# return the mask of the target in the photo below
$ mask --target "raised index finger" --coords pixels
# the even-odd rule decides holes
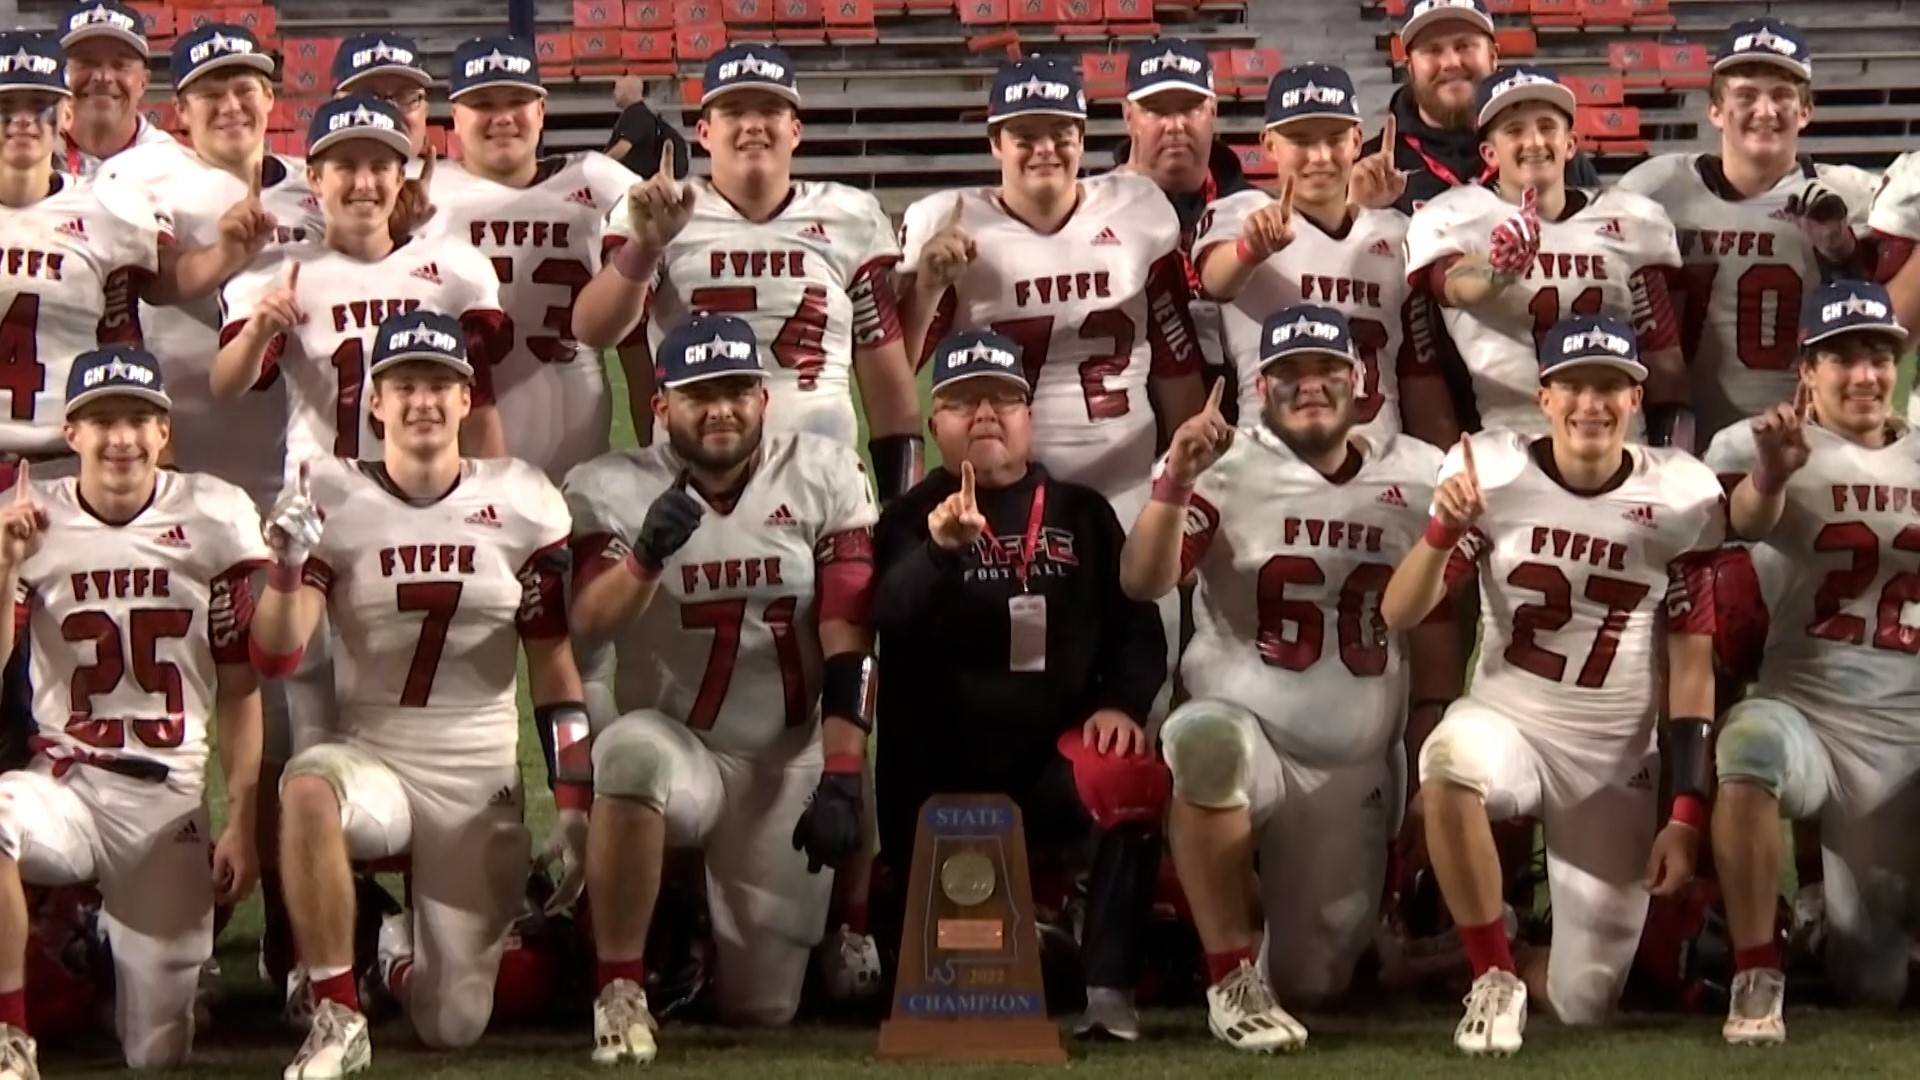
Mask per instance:
[[[1804,423],[1807,418],[1811,401],[1811,396],[1809,387],[1805,380],[1796,381],[1795,392],[1792,401],[1792,408],[1796,418]]]
[[[423,188],[430,186],[437,159],[437,152],[433,145],[429,143],[423,150],[421,157],[422,163],[418,181]]]
[[[660,176],[667,180],[675,180],[675,158],[674,149],[671,140],[663,141],[661,159],[656,175]]]
[[[1278,201],[1280,211],[1283,221],[1290,221],[1294,194],[1294,179],[1290,174],[1283,182]]]
[[[1394,160],[1397,138],[1397,118],[1393,112],[1389,111],[1382,128],[1380,154],[1389,161]]]
[[[964,192],[957,192],[949,211],[937,232],[946,232],[959,227],[965,208],[966,196]]]
[[[961,465],[960,480],[961,478],[960,495],[964,504],[971,508],[975,503],[975,475],[971,462],[963,461]]]
[[[1227,380],[1223,377],[1214,381],[1202,412],[1210,414],[1219,414],[1225,386]]]
[[[1470,483],[1475,487],[1479,486],[1472,442],[1468,436],[1463,434],[1459,444],[1462,454],[1464,473]]]
[[[303,498],[309,498],[311,493],[310,480],[310,462],[303,460],[298,466],[296,480],[296,493]]]
[[[249,177],[248,192],[249,199],[256,200],[260,198],[264,183],[265,160],[264,156],[258,167],[252,171]]]
[[[31,501],[29,486],[30,477],[29,472],[30,463],[23,458],[18,464],[15,474],[15,503],[23,503]]]
[[[293,291],[297,288],[297,284],[301,266],[300,262],[292,260],[286,278],[286,287],[289,291]]]

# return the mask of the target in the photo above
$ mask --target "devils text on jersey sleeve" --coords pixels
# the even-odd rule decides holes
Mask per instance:
[[[1854,218],[1864,224],[1876,178],[1853,167],[1806,166],[1783,177],[1772,189],[1747,199],[1728,188],[1716,156],[1701,154],[1667,154],[1646,161],[1621,178],[1619,190],[1639,194],[1664,207],[1675,228],[1684,265],[1676,290],[1682,348],[1692,375],[1692,401],[1699,440],[1792,396],[1800,309],[1804,292],[1821,284],[1822,268],[1815,252],[1786,205],[1815,179],[1842,196]]]
[[[1385,760],[1390,741],[1398,737],[1406,698],[1405,645],[1379,618],[1379,601],[1395,565],[1421,538],[1441,451],[1408,436],[1364,441],[1360,470],[1337,484],[1300,459],[1262,424],[1253,424],[1199,480],[1187,512],[1182,574],[1198,572],[1194,604],[1194,634],[1182,657],[1181,675],[1193,694],[1230,700],[1256,714],[1273,744],[1290,760],[1321,769]]]
[[[613,691],[620,714],[651,707],[685,723],[710,749],[751,757],[771,755],[783,760],[815,737],[823,661],[817,628],[823,621],[868,619],[864,611],[844,611],[825,571],[834,561],[870,554],[871,530],[878,517],[866,477],[855,451],[839,441],[805,432],[766,437],[757,467],[730,509],[708,507],[689,542],[665,562],[654,598],[639,618],[613,636],[618,665]],[[606,454],[569,474],[566,493],[578,519],[575,553],[584,575],[617,567],[653,500],[681,479],[685,467],[665,445]]]
[[[393,486],[379,463],[322,458],[309,466],[311,498],[324,515],[323,533],[306,566],[305,580],[325,592],[332,629],[343,731],[388,759],[443,767],[452,761],[490,768],[513,764],[518,744],[517,664],[521,638],[563,636],[570,519],[562,495],[540,471],[515,459],[466,460],[455,488],[434,503],[413,504]]]
[[[1537,406],[1539,341],[1559,320],[1575,315],[1612,315],[1635,325],[1643,355],[1677,345],[1677,330],[1662,273],[1681,264],[1673,227],[1661,207],[1643,196],[1611,189],[1598,195],[1569,188],[1566,212],[1558,222],[1542,219],[1539,253],[1524,275],[1486,302],[1471,309],[1442,307],[1444,323],[1468,369],[1484,428],[1544,435],[1548,422]],[[1517,210],[1486,185],[1473,184],[1449,189],[1416,212],[1408,229],[1407,271],[1413,287],[1440,297],[1445,271],[1459,255],[1486,253],[1491,232]],[[1645,422],[1636,416],[1629,438],[1641,439]]]
[[[67,373],[75,357],[102,344],[141,341],[136,297],[158,268],[160,248],[173,242],[171,221],[144,191],[128,184],[83,181],[56,173],[53,192],[25,207],[0,206],[0,229],[8,238],[0,280],[0,330],[6,342],[0,349],[0,453],[34,456],[68,452],[62,431]]]
[[[1378,438],[1401,431],[1400,377],[1432,371],[1430,352],[1409,330],[1415,304],[1426,304],[1409,286],[1405,270],[1406,216],[1395,210],[1358,210],[1342,235],[1329,235],[1304,214],[1295,213],[1295,238],[1250,279],[1233,302],[1221,305],[1226,351],[1238,377],[1240,418],[1258,417],[1263,406],[1256,387],[1261,325],[1268,314],[1299,303],[1325,304],[1345,314],[1366,372],[1355,398],[1355,421],[1360,433]],[[1215,244],[1237,242],[1248,218],[1273,198],[1265,192],[1250,189],[1217,201],[1205,210],[1192,254],[1197,266]]]
[[[20,570],[19,602],[27,608],[36,726],[55,756],[94,753],[156,761],[167,768],[166,784],[193,795],[203,790],[209,720],[214,713],[219,665],[247,665],[252,599],[250,575],[269,561],[256,510],[246,492],[208,475],[161,471],[151,503],[129,523],[113,526],[94,517],[79,496],[76,479],[33,483],[50,520],[40,549]]]
[[[1018,343],[1033,396],[1033,456],[1057,478],[1091,487],[1113,502],[1124,523],[1132,520],[1128,499],[1145,488],[1155,455],[1155,418],[1146,392],[1148,377],[1197,372],[1200,358],[1192,325],[1177,216],[1159,188],[1143,175],[1111,173],[1083,180],[1080,206],[1057,232],[1042,235],[1009,213],[992,193],[983,189],[951,190],[920,199],[906,211],[903,271],[914,273],[922,246],[955,217],[979,248],[973,268],[943,298],[927,338],[928,352],[951,330],[991,329]]]
[[[693,217],[664,254],[647,322],[649,343],[656,348],[666,331],[697,312],[733,314],[747,321],[770,360],[768,434],[807,430],[853,447],[858,434],[851,385],[853,349],[887,343],[900,333],[891,277],[900,254],[892,223],[873,195],[831,181],[796,181],[787,204],[768,222],[751,222],[704,181],[696,181]],[[610,232],[622,242],[630,237],[624,199],[611,214]]]
[[[1565,742],[1653,739],[1661,683],[1660,630],[1709,634],[1713,626],[1712,586],[1705,562],[1725,537],[1724,495],[1716,476],[1697,459],[1676,449],[1631,446],[1612,485],[1595,494],[1575,494],[1553,479],[1550,442],[1504,430],[1471,436],[1485,511],[1456,554],[1448,580],[1478,572],[1483,629],[1471,696],[1546,737]],[[1465,467],[1458,446],[1447,454],[1436,485]]]

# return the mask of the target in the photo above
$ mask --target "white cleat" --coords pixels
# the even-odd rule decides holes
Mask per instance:
[[[296,968],[289,974],[286,985],[286,995],[283,1013],[284,1022],[295,1031],[306,1032],[311,1029],[318,1004],[313,995],[310,977],[304,968]]]
[[[607,1066],[628,1062],[642,1064],[652,1061],[658,1052],[654,1033],[657,1026],[648,1009],[644,991],[632,980],[618,979],[603,988],[594,1006],[595,1047],[591,1058],[595,1064]]]
[[[0,1080],[39,1080],[40,1074],[37,1065],[37,1042],[25,1032],[6,1024],[0,1024]]]
[[[364,1015],[334,1001],[322,1001],[315,1011],[311,1030],[296,1057],[283,1071],[284,1080],[335,1080],[370,1068],[372,1057],[367,1021]]]
[[[1076,1038],[1092,1040],[1108,1038],[1125,1042],[1136,1042],[1140,1036],[1138,1012],[1131,992],[1117,989],[1088,987],[1086,992],[1087,998],[1085,1012],[1072,1031]]]
[[[871,935],[855,933],[843,925],[827,936],[820,949],[822,984],[829,998],[841,1002],[856,1002],[870,999],[879,991],[881,984],[881,960],[877,945]]]
[[[1779,1045],[1786,1039],[1783,1011],[1785,980],[1783,973],[1775,969],[1750,969],[1736,974],[1731,990],[1728,1016],[1723,1026],[1723,1037],[1730,1045]]]
[[[1207,991],[1209,1029],[1218,1038],[1236,1049],[1256,1053],[1290,1052],[1303,1048],[1309,1039],[1306,1029],[1277,1003],[1271,989],[1253,964],[1243,960],[1234,971]]]
[[[1464,1001],[1467,1011],[1455,1031],[1455,1046],[1470,1056],[1506,1056],[1517,1052],[1522,1046],[1522,1036],[1526,1022],[1528,993],[1524,982],[1514,973],[1494,968],[1477,977]]]
[[[412,916],[410,912],[402,911],[383,918],[377,938],[377,968],[382,986],[396,1001],[400,999],[395,981],[396,972],[412,964],[414,953]]]

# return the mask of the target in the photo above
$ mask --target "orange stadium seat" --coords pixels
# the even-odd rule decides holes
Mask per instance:
[[[1152,0],[1105,0],[1104,7],[1109,33],[1114,36],[1152,37],[1159,35],[1160,27],[1154,20],[1154,5]]]
[[[574,0],[572,21],[574,26],[581,29],[600,28],[618,28],[623,26],[625,13],[622,4],[612,0]]]
[[[917,15],[941,15],[950,14],[956,10],[956,0],[888,0],[892,5],[890,10]],[[876,4],[876,14],[880,14],[880,8]]]
[[[675,28],[704,27],[723,22],[724,16],[720,4],[715,0],[677,0],[669,5],[673,12]]]
[[[680,96],[683,103],[690,108],[698,107],[703,95],[703,81],[700,77],[683,78],[679,82]]]
[[[291,98],[293,132],[302,138],[310,128],[314,114],[324,103],[325,99],[318,97]]]
[[[150,41],[162,41],[171,39],[174,35],[175,15],[173,8],[165,3],[134,3],[129,5],[130,9],[142,18],[143,32]]]
[[[1408,5],[1408,0],[1384,0],[1382,7],[1385,14],[1391,19],[1398,21],[1404,19]]]
[[[674,4],[669,0],[629,0],[624,5],[624,25],[631,29],[670,29],[674,27]]]
[[[1536,31],[1531,28],[1521,27],[1519,28],[1504,28],[1496,30],[1496,44],[1499,56],[1503,58],[1529,58],[1536,55],[1538,46]]]
[[[1577,28],[1582,25],[1581,0],[1531,0],[1529,8],[1534,26],[1545,28]]]
[[[1111,52],[1085,53],[1081,58],[1082,79],[1089,98],[1096,100],[1119,100],[1124,96],[1126,67],[1125,59],[1122,55]]]
[[[572,41],[570,33],[542,33],[535,36],[535,54],[542,78],[559,77],[563,78],[572,75]]]
[[[1573,90],[1577,104],[1581,106],[1600,106],[1619,105],[1624,103],[1624,81],[1619,75],[1583,75],[1565,75],[1564,80]]]
[[[1239,159],[1244,173],[1251,179],[1272,179],[1277,176],[1277,164],[1260,144],[1244,144],[1231,147]]]
[[[1668,0],[1628,0],[1632,15],[1631,23],[1635,28],[1651,30],[1665,30],[1675,28],[1676,22],[1669,9]]]
[[[447,127],[436,125],[430,125],[427,130],[427,141],[438,156],[444,157],[448,155],[450,131]]]
[[[1645,153],[1649,146],[1643,135],[1639,110],[1628,106],[1608,106],[1578,109],[1575,125],[1575,136],[1600,152]]]
[[[1404,66],[1408,60],[1403,40],[1398,33],[1392,35],[1389,41],[1389,53],[1391,64],[1396,68]]]
[[[622,30],[620,37],[620,52],[629,73],[643,75],[667,75],[676,73],[674,53],[675,38],[671,29]]]
[[[1669,89],[1705,89],[1711,84],[1711,60],[1706,46],[1701,43],[1663,44],[1657,47],[1662,85]]]
[[[1056,0],[1055,11],[1058,24],[1057,31],[1061,36],[1085,36],[1103,29],[1105,18],[1104,0]]]
[[[1229,53],[1229,59],[1225,74],[1225,92],[1230,91],[1235,97],[1264,98],[1269,81],[1283,68],[1283,59],[1280,50],[1274,47],[1232,49]]]
[[[958,11],[958,19],[964,26],[1003,26],[1007,24],[1009,13],[1009,0],[960,0]]]
[[[724,24],[717,22],[698,26],[683,26],[676,29],[676,56],[683,61],[704,61],[724,47],[728,40],[727,30]]]
[[[203,8],[199,9],[181,9],[176,12],[175,21],[177,34],[185,34],[206,25],[224,20],[223,12],[212,8]]]
[[[283,58],[282,89],[287,94],[321,93],[330,88],[330,67],[342,41],[337,38],[304,38],[300,39],[288,39],[285,43]]]
[[[615,27],[584,30],[576,30],[571,34],[572,72],[577,75],[617,75],[625,73],[626,63],[623,56],[623,32]]]
[[[1496,17],[1504,15],[1523,16],[1530,12],[1530,0],[1488,0],[1486,7],[1489,13]]]
[[[1658,63],[1657,43],[1637,41],[1616,41],[1609,43],[1607,52],[1609,67],[1622,75],[1626,89],[1657,89],[1663,85]]]
[[[278,99],[270,111],[268,128],[269,132],[286,132],[294,130],[293,109],[289,101],[285,99]]]
[[[1019,25],[1038,25],[1055,23],[1057,16],[1057,7],[1056,0],[1009,0],[1007,18],[1008,23]]]
[[[772,0],[723,0],[723,20],[728,26],[756,30],[772,26],[775,22]]]
[[[829,41],[836,43],[873,42],[878,41],[878,32],[875,23],[876,8],[874,0],[829,0],[823,11],[823,17]]]
[[[1623,28],[1631,24],[1633,17],[1632,5],[1629,0],[1581,0],[1580,7],[1584,26],[1590,27],[1618,27]]]
[[[277,17],[275,9],[264,4],[238,5],[219,9],[221,18],[228,23],[245,27],[264,43],[270,44],[276,39]]]

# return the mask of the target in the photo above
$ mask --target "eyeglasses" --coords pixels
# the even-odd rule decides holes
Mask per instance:
[[[975,412],[984,401],[998,414],[1006,414],[1029,404],[1026,396],[1015,391],[977,392],[957,391],[936,395],[934,403],[937,412],[965,415]]]
[[[413,89],[386,94],[376,94],[372,96],[386,102],[401,111],[411,111],[426,105],[428,98],[427,92],[419,89]]]

